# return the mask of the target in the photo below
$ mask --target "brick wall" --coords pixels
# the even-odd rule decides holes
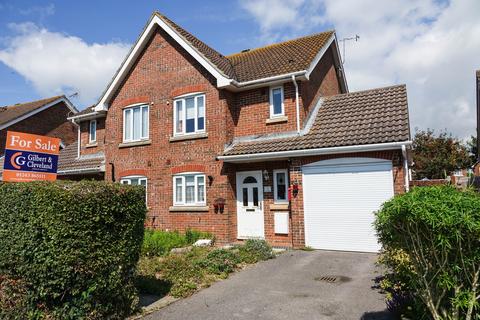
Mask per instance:
[[[67,117],[72,115],[71,110],[62,102],[57,104],[32,116],[13,125],[3,130],[0,130],[0,154],[3,154],[5,149],[6,135],[7,131],[14,131],[49,136],[59,138],[67,145],[76,140],[77,136],[77,128],[71,122],[67,120]]]
[[[90,120],[80,122],[80,131],[81,129],[80,137],[81,145],[80,154],[85,155],[97,153],[104,150],[105,136],[105,118],[97,118],[96,142],[92,143],[89,142],[89,128]]]
[[[228,168],[224,168],[223,163],[215,160],[216,156],[222,153],[226,140],[228,107],[229,94],[216,88],[216,81],[211,75],[166,34],[158,28],[155,34],[111,102],[106,121],[105,141],[106,163],[106,180],[112,180],[112,162],[115,169],[115,180],[119,179],[123,176],[132,174],[132,170],[142,170],[148,179],[148,206],[149,210],[147,226],[155,228],[184,231],[187,227],[214,233],[220,243],[231,241],[229,227],[231,220],[230,216],[236,209],[230,183],[228,179]],[[198,91],[204,92],[206,101],[206,130],[208,137],[200,139],[170,142],[173,132],[173,98],[179,95]],[[173,174],[200,169],[208,176],[213,178],[210,185],[206,178],[206,199],[209,208],[207,212],[178,212],[170,211],[173,201]],[[123,108],[130,104],[143,102],[150,105],[149,126],[149,136],[151,141],[147,145],[121,148],[122,138]],[[213,201],[218,198],[226,198],[226,206],[223,213],[215,213],[213,209]]]

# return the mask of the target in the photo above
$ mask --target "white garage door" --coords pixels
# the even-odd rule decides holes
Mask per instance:
[[[380,248],[373,228],[374,212],[378,210],[383,202],[394,196],[393,186],[392,163],[384,159],[361,158],[340,158],[318,162],[302,167],[303,176],[305,234],[306,245],[318,249],[369,252],[378,252]]]

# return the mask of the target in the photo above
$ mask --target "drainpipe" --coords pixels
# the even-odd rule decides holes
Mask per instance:
[[[295,75],[292,75],[292,80],[295,87],[295,94],[296,112],[297,131],[297,133],[300,133],[300,120],[299,115],[300,117],[299,100],[299,96],[298,85],[295,79]]]
[[[404,160],[404,173],[405,187],[405,191],[408,192],[409,190],[409,180],[408,165],[408,161],[406,147],[405,145],[402,145],[402,153]]]

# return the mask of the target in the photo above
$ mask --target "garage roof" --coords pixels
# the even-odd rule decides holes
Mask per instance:
[[[257,137],[244,141],[235,142],[225,150],[223,156],[240,155],[323,148],[334,147],[377,144],[383,143],[409,141],[410,136],[408,107],[406,85],[401,85],[393,86],[326,97],[320,106],[312,126],[309,131],[304,134],[281,138]]]

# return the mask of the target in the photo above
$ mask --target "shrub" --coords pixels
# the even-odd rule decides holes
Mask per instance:
[[[178,248],[190,245],[201,239],[213,239],[213,237],[210,233],[193,230],[188,229],[183,235],[177,231],[146,230],[142,250],[142,254],[148,256],[161,256],[169,253],[174,248]]]
[[[210,239],[214,240],[214,236],[211,234],[207,232],[197,231],[198,230],[187,229],[185,233],[186,242],[189,244],[193,244],[194,243],[200,239]]]
[[[206,257],[198,262],[199,266],[206,269],[206,271],[213,274],[225,276],[233,272],[238,265],[241,261],[239,255],[231,250],[223,249],[216,249],[208,253]]]
[[[161,256],[166,254],[170,252],[174,248],[184,247],[188,244],[184,235],[183,235],[178,232],[171,232],[155,230],[146,230],[145,233],[144,240],[142,248],[142,254],[149,256]]]
[[[0,184],[0,269],[0,273],[11,279],[18,279],[26,288],[26,303],[24,311],[32,317],[43,317],[67,319],[76,319],[80,318],[97,319],[105,318],[120,319],[131,313],[136,306],[138,299],[133,283],[133,277],[142,244],[146,211],[144,193],[141,187],[128,186],[89,181],[91,182],[56,182],[8,183]]]
[[[0,319],[23,319],[29,317],[26,311],[27,299],[27,289],[25,283],[21,280],[17,280],[5,277],[6,276],[0,276]]]
[[[255,263],[261,261],[270,259],[274,257],[272,249],[265,240],[248,239],[245,244],[239,247],[239,255],[242,261],[246,263]]]
[[[407,285],[412,294],[421,301],[434,319],[474,319],[480,315],[478,302],[480,275],[480,197],[472,191],[461,192],[450,186],[415,188],[403,196],[398,196],[384,204],[377,216],[375,225],[381,242],[385,251],[390,252],[401,249],[408,257],[409,263],[412,269],[411,279],[407,279]]]

